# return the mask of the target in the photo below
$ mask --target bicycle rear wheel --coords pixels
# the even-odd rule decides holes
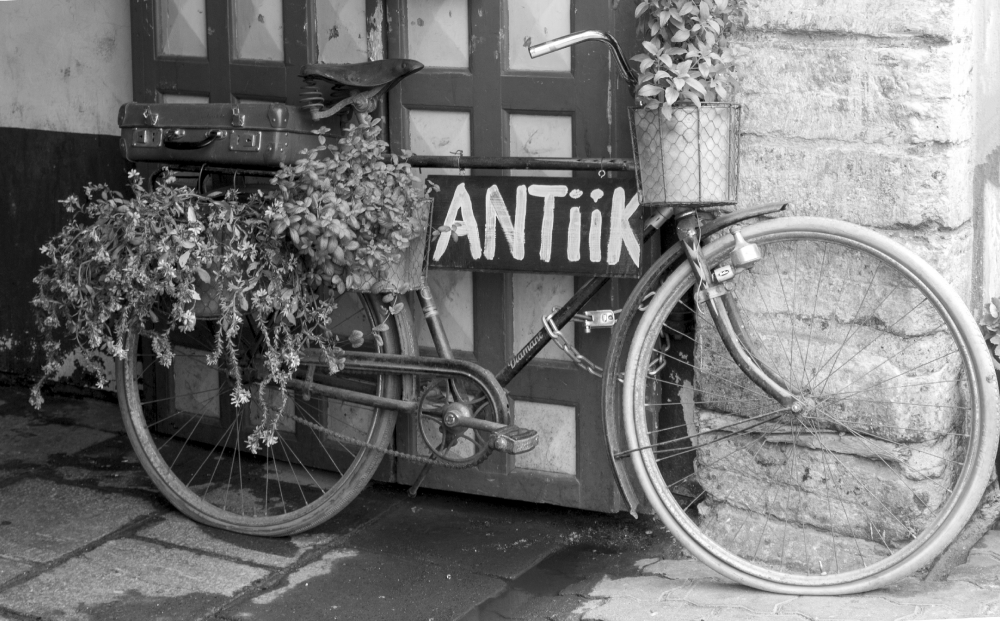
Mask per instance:
[[[785,218],[748,226],[740,232],[761,248],[763,260],[735,277],[729,313],[740,334],[740,342],[765,372],[796,395],[801,412],[782,407],[743,374],[724,346],[706,309],[691,302],[696,277],[685,263],[660,287],[640,322],[625,366],[623,416],[633,467],[654,510],[687,550],[723,575],[756,588],[791,594],[842,594],[875,589],[924,566],[954,538],[974,511],[993,471],[998,431],[995,377],[989,353],[973,318],[952,288],[920,258],[885,237],[855,225],[816,218]],[[704,248],[711,269],[728,263],[734,240],[729,236]]]
[[[278,443],[252,454],[244,444],[267,406],[275,410],[281,403],[279,391],[268,387],[263,405],[256,384],[250,384],[251,403],[234,407],[226,369],[207,364],[206,357],[215,339],[211,322],[199,320],[193,332],[171,336],[174,358],[171,367],[161,367],[139,330],[133,330],[127,344],[127,358],[117,364],[119,400],[129,438],[141,464],[159,489],[177,509],[198,522],[232,531],[262,536],[284,536],[308,530],[335,515],[357,496],[374,474],[392,437],[397,413],[289,390],[285,414],[278,426]],[[377,297],[349,293],[338,298],[338,308],[331,324],[344,343],[354,329],[367,335],[361,350],[413,355],[415,351],[408,309],[388,318],[381,345],[372,339],[372,328],[388,316]],[[312,381],[392,398],[412,397],[412,382],[397,375],[366,375],[344,370],[331,376],[324,365],[314,365]],[[261,355],[255,348],[255,339],[245,329],[241,361],[249,376],[261,366]],[[303,366],[295,377],[306,380],[307,366]]]

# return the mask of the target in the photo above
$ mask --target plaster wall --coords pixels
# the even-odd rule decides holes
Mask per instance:
[[[32,281],[41,264],[40,246],[64,225],[66,214],[58,200],[80,191],[85,182],[104,182],[122,190],[128,165],[118,154],[117,111],[121,104],[132,99],[130,8],[128,0],[97,0],[89,3],[66,0],[17,0],[0,2],[0,146],[0,269],[0,374],[35,376],[40,370],[40,350],[30,305],[35,290]]]
[[[117,134],[117,112],[119,106],[132,98],[131,44],[129,4],[127,0],[100,0],[86,3],[69,0],[17,0],[0,3],[0,39],[4,60],[0,67],[0,127],[9,127],[92,134]]]

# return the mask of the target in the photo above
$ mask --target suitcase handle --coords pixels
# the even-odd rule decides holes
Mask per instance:
[[[183,130],[174,130],[165,134],[163,141],[163,146],[169,149],[178,150],[194,150],[201,149],[224,137],[227,133],[223,130],[212,130],[208,132],[205,138],[199,141],[186,142],[178,140],[177,134],[183,135]]]

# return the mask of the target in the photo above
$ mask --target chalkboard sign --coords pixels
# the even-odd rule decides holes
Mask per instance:
[[[639,276],[641,260],[641,215],[634,180],[542,177],[433,176],[429,179],[441,188],[434,195],[432,226],[444,232],[430,243],[430,267],[479,271],[533,272],[628,277]]]

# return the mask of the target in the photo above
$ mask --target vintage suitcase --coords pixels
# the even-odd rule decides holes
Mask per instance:
[[[307,111],[280,103],[246,102],[238,105],[226,104],[157,104],[127,103],[121,107],[118,120],[121,131],[120,147],[124,157],[133,162],[192,163],[260,169],[277,169],[281,163],[291,163],[302,157],[301,150],[318,146],[318,134],[314,132],[325,125],[334,129],[328,136],[334,145],[339,134],[339,123],[330,119],[314,122]]]

